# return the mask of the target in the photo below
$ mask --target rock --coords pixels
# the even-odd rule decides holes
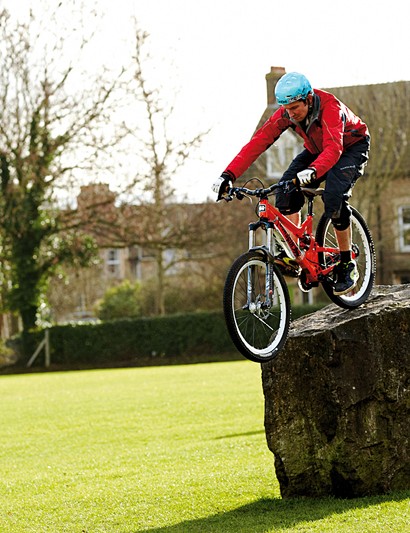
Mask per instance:
[[[334,304],[294,322],[285,349],[272,361],[262,365],[262,379],[265,398],[265,426],[268,445],[275,458],[275,468],[283,498],[302,496],[316,497],[331,496],[347,498],[383,493],[410,488],[409,412],[410,408],[409,388],[410,316],[410,285],[375,287],[369,300],[360,308],[349,311],[339,308]]]

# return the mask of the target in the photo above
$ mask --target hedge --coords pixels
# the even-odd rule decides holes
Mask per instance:
[[[198,312],[189,314],[169,315],[161,317],[116,320],[93,324],[59,325],[49,328],[50,350],[52,366],[58,365],[67,367],[132,364],[163,364],[169,362],[183,362],[207,360],[212,356],[218,359],[223,354],[240,357],[227,332],[222,312]],[[44,330],[36,330],[17,340],[21,353],[23,345],[25,354],[20,357],[18,364],[25,366],[31,355],[44,337]],[[292,318],[294,319],[318,309],[321,305],[295,306],[292,310]],[[40,355],[34,366],[44,366],[44,357]]]

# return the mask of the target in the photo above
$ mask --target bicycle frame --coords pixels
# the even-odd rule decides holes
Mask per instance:
[[[223,306],[228,331],[237,349],[251,361],[262,362],[274,359],[285,344],[289,330],[291,315],[291,301],[286,277],[298,278],[298,286],[304,293],[320,284],[332,302],[344,309],[355,309],[366,301],[373,286],[375,275],[375,255],[373,241],[366,222],[358,211],[352,206],[351,234],[357,243],[352,242],[351,250],[357,272],[356,282],[350,290],[336,293],[337,278],[332,271],[340,263],[341,255],[337,242],[337,232],[330,226],[331,220],[325,214],[321,216],[313,236],[313,204],[315,196],[323,195],[323,189],[300,189],[308,200],[307,214],[299,225],[280,213],[278,209],[269,203],[268,197],[285,184],[275,184],[267,188],[249,189],[245,187],[229,188],[225,201],[254,197],[258,198],[258,220],[249,224],[249,249],[235,260],[228,272],[224,288]],[[262,245],[255,235],[259,228],[264,229]]]
[[[300,226],[296,225],[287,217],[281,213],[276,207],[269,203],[268,198],[261,198],[258,205],[258,211],[259,221],[249,225],[249,249],[262,249],[272,257],[275,257],[275,241],[279,241],[289,256],[294,259],[305,273],[307,283],[314,283],[323,280],[328,276],[339,260],[339,249],[334,247],[324,247],[317,244],[313,234],[313,205],[314,195],[308,195],[308,213]],[[266,246],[255,246],[255,230],[262,226],[267,231]],[[320,264],[319,254],[324,254],[328,257],[336,258],[330,265],[325,268]],[[296,240],[291,236],[295,236]]]

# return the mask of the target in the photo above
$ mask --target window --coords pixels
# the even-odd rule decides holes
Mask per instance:
[[[106,260],[107,269],[108,273],[114,276],[119,276],[120,272],[120,265],[119,250],[117,249],[111,249],[107,250],[107,262]]]
[[[267,176],[272,179],[280,179],[287,168],[294,158],[301,151],[302,147],[301,143],[291,132],[286,132],[283,136],[277,140],[275,144],[271,149],[267,151]]]
[[[399,235],[400,251],[405,252],[410,252],[410,206],[399,206]]]

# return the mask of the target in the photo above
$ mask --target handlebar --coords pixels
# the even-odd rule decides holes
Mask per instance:
[[[300,187],[298,178],[287,181],[272,184],[270,187],[266,188],[249,189],[245,187],[231,187],[222,198],[228,202],[232,200],[235,197],[241,201],[246,196],[254,196],[260,198],[266,198],[270,195],[274,194],[275,190],[281,188],[285,190],[289,190],[289,187],[293,185],[299,190],[304,193],[306,197],[312,197],[323,194],[324,189],[320,188]]]
[[[271,194],[273,194],[276,189],[283,187],[284,183],[276,183],[269,186],[271,187],[265,188],[249,189],[245,187],[233,187],[229,189],[225,197],[222,197],[227,201],[231,201],[235,197],[241,200],[245,196],[255,196],[259,198],[267,197]]]

